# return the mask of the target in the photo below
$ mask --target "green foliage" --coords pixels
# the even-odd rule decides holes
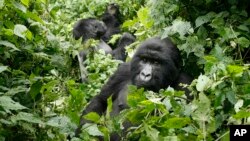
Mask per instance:
[[[128,104],[130,108],[123,111],[117,116],[108,115],[112,110],[112,101],[109,97],[107,113],[102,117],[94,113],[89,114],[85,117],[95,123],[83,125],[81,137],[84,140],[97,140],[96,136],[103,136],[107,141],[112,131],[122,135],[123,122],[128,120],[133,124],[124,140],[144,140],[148,141],[163,140],[229,140],[229,124],[248,124],[249,113],[250,75],[249,66],[250,58],[249,51],[250,39],[249,30],[250,26],[249,11],[250,2],[246,0],[241,1],[233,0],[207,0],[199,1],[181,0],[177,1],[165,0],[152,0],[148,1],[140,0],[129,1],[93,0],[49,0],[0,0],[0,130],[0,140],[66,140],[67,136],[73,137],[75,129],[79,122],[81,112],[91,98],[99,93],[102,86],[113,73],[121,62],[113,60],[110,55],[105,55],[103,51],[95,51],[93,46],[97,43],[91,40],[88,44],[81,45],[80,41],[72,40],[72,26],[79,19],[89,17],[100,17],[105,10],[106,5],[111,2],[116,2],[120,7],[122,26],[122,30],[134,33],[137,39],[127,50],[130,59],[139,43],[152,36],[171,37],[181,52],[183,63],[182,70],[188,72],[196,78],[188,88],[194,97],[193,101],[187,102],[183,91],[175,91],[170,87],[157,93],[129,86]],[[75,57],[79,51],[91,46],[88,58],[84,63],[88,76],[88,81],[84,83],[79,83],[80,73],[79,65]],[[120,35],[116,35],[109,43],[115,44]],[[80,140],[76,138],[72,140]]]

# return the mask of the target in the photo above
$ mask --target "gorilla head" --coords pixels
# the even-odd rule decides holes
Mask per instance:
[[[142,43],[133,57],[131,63],[131,78],[132,84],[137,86],[138,87],[142,87],[149,90],[155,91],[159,91],[159,89],[168,87],[178,77],[180,63],[179,65],[180,60],[179,51],[169,39],[151,38]]]
[[[120,16],[119,15],[119,5],[116,4],[116,3],[112,3],[108,5],[106,11],[108,13],[111,15],[115,16],[116,17]]]
[[[105,34],[107,28],[105,24],[103,22],[93,18],[86,18],[88,19],[83,19],[78,21],[74,26],[73,31],[73,36],[77,41],[81,36],[83,43],[86,40],[91,38],[96,39],[100,39],[101,36]]]

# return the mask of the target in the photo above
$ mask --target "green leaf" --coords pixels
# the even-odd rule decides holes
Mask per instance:
[[[249,32],[249,28],[245,25],[239,25],[237,28],[244,31]]]
[[[144,122],[144,127],[147,135],[151,140],[152,141],[158,141],[159,139],[159,134],[160,132],[154,128],[151,127],[145,123]]]
[[[50,119],[49,120],[46,124],[50,126],[61,128],[66,127],[68,126],[66,125],[70,123],[70,119],[68,117],[64,116],[59,116],[61,117],[54,117]]]
[[[45,22],[35,13],[34,13],[27,11],[27,14],[26,14],[29,18],[33,19],[33,20],[43,24]]]
[[[88,132],[89,135],[96,136],[104,136],[104,135],[98,128],[96,124],[90,124],[88,123],[86,124],[81,128]]]
[[[43,124],[42,120],[38,117],[37,117],[30,113],[23,112],[19,112],[16,116],[12,116],[11,119],[13,122],[19,121],[22,120],[20,121],[25,121],[29,123],[32,123]]]
[[[4,5],[4,0],[0,0],[0,9],[2,9]]]
[[[42,83],[41,81],[36,81],[38,82],[33,83],[30,88],[30,91],[29,92],[33,100],[35,100],[37,95],[38,94],[39,94],[43,84]]]
[[[208,122],[212,119],[210,118],[211,114],[210,116],[211,110],[211,103],[209,99],[205,94],[201,93],[199,93],[199,99],[198,101],[194,101],[195,106],[196,104],[197,109],[191,114],[193,119],[193,120],[205,122]]]
[[[32,31],[31,33],[28,29],[25,34],[25,36],[28,40],[32,40],[33,38]]]
[[[198,27],[204,24],[205,23],[210,22],[208,21],[212,21],[211,20],[216,14],[213,12],[208,13],[207,15],[198,17],[195,22],[196,27]]]
[[[7,93],[6,91],[6,95],[14,95],[20,93],[26,92],[28,88],[24,86],[19,86],[11,88]]]
[[[23,4],[28,7],[29,7],[29,0],[21,0],[22,4]]]
[[[113,105],[112,96],[110,96],[107,101],[108,104],[106,112],[106,116],[109,120],[110,116],[110,112],[111,114],[113,107],[112,109]]]
[[[128,105],[131,107],[137,107],[139,102],[140,102],[146,99],[144,92],[144,89],[143,88],[139,89],[136,88],[136,86],[129,86],[128,93],[128,98],[127,96],[128,101]]]
[[[191,123],[191,122],[190,118],[185,118],[173,117],[175,118],[171,118],[166,121],[163,126],[169,128],[178,128],[179,129],[186,126],[187,124]]]
[[[219,34],[226,40],[233,39],[233,38],[237,38],[238,36],[239,34],[240,36],[240,33],[235,31],[231,28],[227,27],[225,27],[219,30]]]
[[[9,47],[15,50],[16,51],[21,51],[17,48],[15,48],[17,47],[13,44],[7,41],[0,41],[0,45],[5,45],[3,46]]]
[[[8,66],[0,66],[0,73],[2,73],[4,71],[8,70]]]
[[[227,70],[232,77],[241,77],[243,73],[243,72],[246,68],[243,66],[232,65],[228,65],[227,68]]]
[[[232,91],[228,91],[226,94],[227,99],[233,104],[233,105],[237,102],[235,93]]]
[[[241,119],[250,117],[250,112],[245,110],[242,110],[240,111],[234,115],[233,114],[233,118],[237,119]]]
[[[15,24],[14,30],[14,34],[24,39],[26,39],[25,36],[26,32],[28,29],[27,30],[26,26],[18,24],[16,26]]]
[[[238,100],[236,104],[234,106],[235,111],[238,112],[240,111],[240,109],[243,105],[244,101],[241,99],[239,100]]]
[[[88,114],[83,116],[84,118],[84,119],[92,121],[96,123],[98,123],[99,119],[100,119],[100,117],[97,113],[93,112],[92,112],[88,113]]]
[[[9,110],[17,110],[28,109],[17,102],[13,101],[10,97],[6,96],[1,96],[0,99],[0,106],[4,108],[2,109]]]
[[[196,89],[201,92],[204,91],[212,85],[212,80],[210,80],[207,76],[203,75],[200,75],[198,78],[196,86]]]
[[[241,47],[246,48],[248,48],[250,44],[250,42],[247,38],[243,37],[239,37],[241,38],[237,38],[236,43],[238,43]]]
[[[25,13],[26,13],[27,9],[25,6],[20,3],[16,2],[17,1],[12,1],[13,6],[18,9]]]
[[[153,23],[153,21],[149,19],[149,9],[144,7],[142,7],[137,13],[139,20],[146,28],[148,28],[152,27]]]
[[[191,26],[190,22],[186,22],[181,20],[182,19],[176,19],[175,21],[174,19],[172,26],[166,27],[164,30],[164,34],[163,32],[162,38],[165,38],[169,36],[170,35],[174,35],[176,33],[180,33],[178,34],[182,37],[180,38],[184,38],[184,35],[191,33],[195,32],[194,31],[192,27]]]

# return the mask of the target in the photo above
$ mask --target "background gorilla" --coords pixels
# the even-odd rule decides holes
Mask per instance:
[[[80,20],[74,25],[73,30],[73,37],[77,40],[82,37],[82,41],[83,43],[87,41],[87,40],[92,38],[93,39],[100,39],[102,35],[104,35],[106,31],[107,27],[106,26],[103,22],[93,18],[89,18],[85,19],[82,19]],[[111,53],[112,51],[112,50],[109,45],[108,45],[102,40],[100,40],[100,44],[96,47],[99,49],[103,49],[105,52],[106,53]],[[86,52],[83,52],[80,54],[85,55],[81,57],[86,58]]]
[[[82,19],[77,22],[74,26],[73,31],[73,37],[77,40],[81,38],[82,36],[82,42],[84,43],[89,39],[91,38],[96,39],[100,39],[100,43],[97,45],[97,49],[102,49],[108,54],[112,54],[112,55],[115,59],[125,61],[127,55],[126,55],[125,51],[125,47],[135,41],[135,37],[129,33],[124,33],[122,37],[119,40],[116,48],[113,51],[112,49],[106,42],[99,38],[106,33],[107,29],[106,25],[103,22],[93,18],[89,18],[87,19]],[[80,54],[81,60],[86,60],[86,56],[88,51],[81,51]]]
[[[107,99],[112,96],[113,105],[111,115],[116,115],[120,113],[123,109],[128,108],[127,101],[127,87],[129,83],[138,87],[138,88],[142,87],[148,90],[151,90],[157,92],[161,89],[170,86],[180,90],[181,88],[176,84],[183,83],[190,84],[192,80],[190,77],[188,77],[179,71],[180,65],[180,58],[179,51],[173,43],[168,39],[161,39],[156,37],[147,40],[142,43],[134,55],[130,63],[124,63],[120,65],[118,69],[111,77],[108,81],[103,87],[100,94],[94,97],[84,111],[83,110],[82,116],[90,112],[95,112],[101,115],[106,111],[107,105]],[[76,137],[80,132],[81,128],[83,124],[88,122],[81,117],[81,122],[76,132]],[[119,140],[119,137],[115,136],[112,138],[111,136],[111,140]]]
[[[113,3],[114,4],[109,4],[106,9],[105,13],[101,16],[101,19],[105,24],[107,28],[106,32],[105,33],[101,38],[103,40],[107,43],[110,39],[112,35],[117,34],[121,32],[120,30],[120,26],[121,24],[119,18],[120,14],[119,11],[119,7],[118,5]]]

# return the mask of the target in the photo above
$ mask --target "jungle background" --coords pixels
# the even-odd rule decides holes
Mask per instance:
[[[123,140],[131,140],[136,139],[144,141],[177,141],[181,140],[204,141],[229,141],[229,125],[236,124],[249,124],[250,111],[250,73],[249,69],[250,57],[250,32],[250,1],[246,0],[127,0],[120,1],[116,0],[0,0],[0,141],[12,141],[16,140],[23,141],[66,140],[70,137],[74,140],[96,140],[96,136],[103,136],[107,141],[110,133],[114,131],[121,132],[122,128],[122,122],[127,119],[138,124]],[[170,37],[181,51],[183,65],[183,69],[195,78],[192,84],[188,87],[195,99],[189,103],[177,99],[184,94],[180,91],[175,91],[170,88],[163,90],[156,94],[131,86],[128,101],[131,108],[123,112],[117,117],[110,117],[108,113],[112,104],[110,99],[107,114],[101,117],[95,114],[91,114],[86,117],[94,122],[90,126],[84,127],[81,135],[82,139],[74,138],[74,131],[79,123],[80,114],[91,98],[100,92],[100,89],[121,62],[113,59],[110,55],[105,55],[102,51],[98,51],[88,57],[84,63],[88,73],[88,80],[85,84],[80,81],[80,73],[78,63],[75,58],[82,46],[81,41],[74,40],[72,36],[72,29],[75,22],[80,19],[91,17],[100,18],[109,3],[117,3],[120,7],[122,30],[132,33],[136,36],[136,42],[127,48],[128,57],[126,61],[129,61],[134,51],[142,41],[152,36]],[[109,42],[116,42],[117,35]]]

